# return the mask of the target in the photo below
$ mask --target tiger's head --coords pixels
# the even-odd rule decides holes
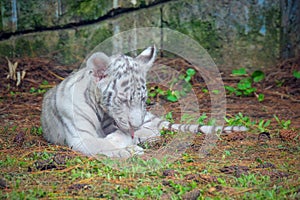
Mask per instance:
[[[118,128],[127,134],[130,134],[133,138],[133,133],[143,124],[146,113],[146,101],[147,97],[146,78],[147,72],[152,66],[156,56],[156,50],[155,46],[151,46],[142,52],[141,54],[134,58],[124,55],[116,55],[109,57],[102,53],[95,53],[87,60],[87,66],[91,71],[93,76],[92,77],[98,88],[100,93],[100,105],[107,114],[114,119]]]

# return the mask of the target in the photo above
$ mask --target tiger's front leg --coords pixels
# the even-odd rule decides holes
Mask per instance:
[[[139,155],[143,154],[143,149],[137,146],[130,136],[125,134],[117,129],[115,132],[111,133],[104,138],[96,137],[91,136],[90,134],[84,134],[83,132],[79,138],[70,138],[69,144],[73,149],[81,152],[88,155],[105,155],[111,157],[115,157],[126,158],[130,157],[134,155]]]
[[[136,131],[135,132],[135,136],[140,143],[147,141],[149,139],[154,139],[159,137],[160,135],[160,131],[158,128],[158,124],[161,120],[148,111],[145,117],[143,125]]]
[[[109,140],[113,145],[118,146],[120,150],[116,153],[121,156],[118,157],[130,157],[134,155],[141,155],[144,153],[143,148],[140,147],[136,145],[137,143],[137,138],[134,138],[134,139],[130,136],[125,134],[119,130],[118,130],[114,132],[108,135],[107,135],[105,139]],[[114,157],[114,155],[111,156]],[[112,153],[114,153],[113,151]]]

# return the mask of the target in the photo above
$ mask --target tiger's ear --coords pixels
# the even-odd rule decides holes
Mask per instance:
[[[94,77],[96,82],[100,81],[101,79],[105,78],[105,72],[109,64],[110,60],[110,58],[105,54],[101,52],[97,52],[97,53],[92,54],[88,60],[87,61],[87,66],[92,73]]]
[[[135,62],[136,61],[147,71],[151,68],[155,60],[156,56],[156,48],[154,44],[153,46],[149,47],[146,49],[140,54],[135,58]]]

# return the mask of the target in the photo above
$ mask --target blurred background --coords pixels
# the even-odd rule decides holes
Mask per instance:
[[[115,34],[138,27],[156,27],[169,28],[188,35],[195,40],[207,50],[218,66],[223,69],[244,67],[250,69],[260,69],[273,67],[280,60],[299,56],[300,44],[300,2],[296,0],[196,0],[183,0],[177,1],[161,0],[48,0],[2,0],[0,4],[0,54],[2,58],[6,55],[9,59],[27,57],[37,57],[50,59],[66,65],[80,63],[95,46]]]

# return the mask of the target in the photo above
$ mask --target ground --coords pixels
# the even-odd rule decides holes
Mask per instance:
[[[50,199],[98,198],[107,199],[235,199],[300,199],[300,133],[300,80],[293,76],[293,71],[300,69],[300,59],[284,60],[270,70],[263,71],[266,75],[265,79],[252,85],[258,90],[249,96],[238,96],[234,94],[227,94],[227,117],[230,123],[238,123],[251,126],[249,131],[220,135],[214,147],[204,156],[199,156],[199,150],[205,137],[204,135],[196,136],[190,146],[182,155],[172,162],[168,162],[157,170],[137,172],[135,168],[128,168],[121,170],[111,167],[100,160],[85,156],[68,148],[47,143],[43,138],[40,123],[41,104],[44,92],[57,84],[77,66],[61,66],[49,60],[40,58],[21,58],[11,63],[19,62],[16,71],[21,72],[25,70],[26,74],[20,85],[16,87],[16,81],[8,77],[8,65],[6,59],[0,59],[0,122],[0,199]],[[209,114],[210,108],[210,96],[201,77],[193,77],[191,82],[198,98],[200,111]],[[179,59],[159,59],[156,63],[172,66],[184,72],[191,67],[188,63]],[[178,104],[169,102],[163,97],[157,96],[150,101],[160,101],[167,111],[173,111],[173,118],[178,121]],[[232,76],[230,71],[221,71],[224,85],[235,87],[242,77]],[[164,144],[170,142],[177,135],[166,134],[161,140],[150,147],[149,152],[155,149],[159,150]],[[138,160],[148,167],[150,162],[141,156]],[[258,101],[257,94],[264,94],[264,100]]]

